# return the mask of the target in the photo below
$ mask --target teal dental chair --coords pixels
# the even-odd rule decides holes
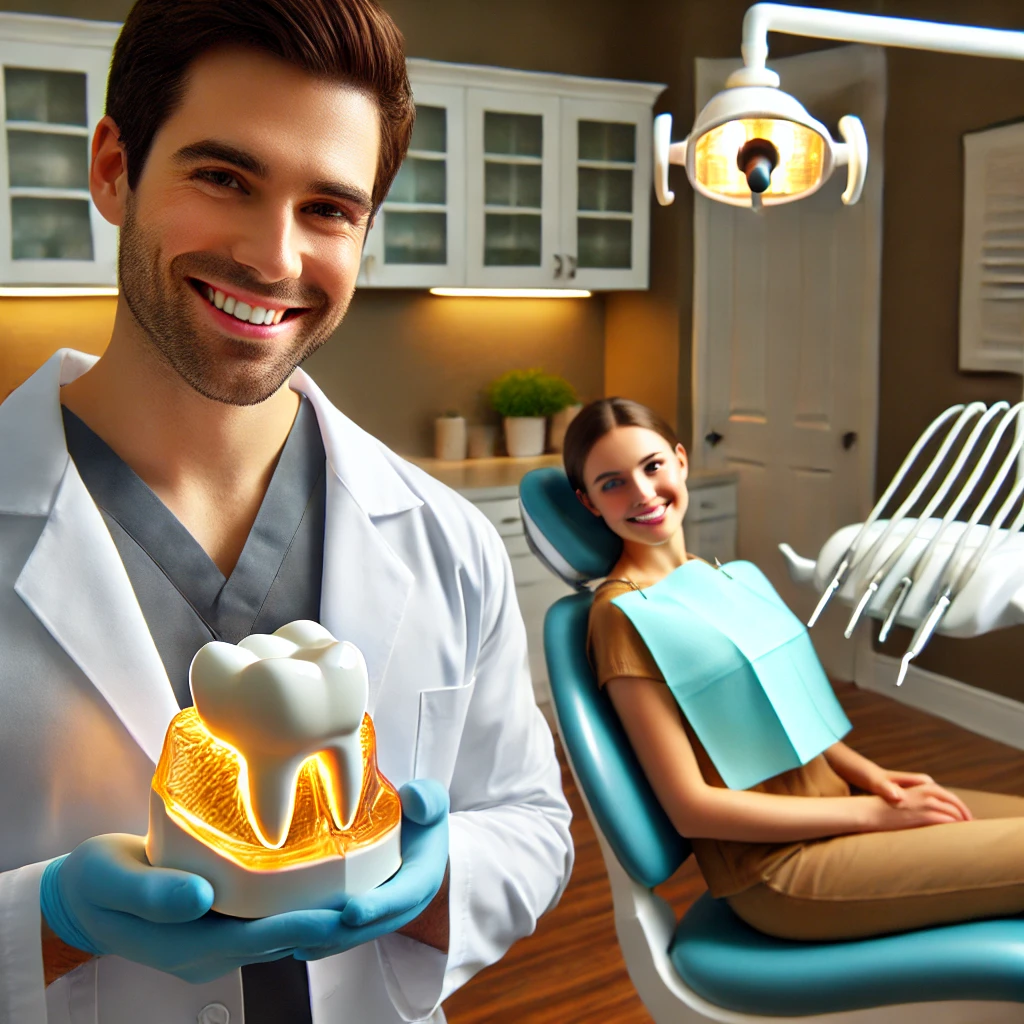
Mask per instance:
[[[1024,919],[979,921],[866,940],[817,944],[780,941],[749,928],[724,903],[704,893],[678,922],[672,908],[652,890],[671,876],[690,854],[690,844],[674,830],[650,788],[608,699],[598,688],[586,656],[586,634],[591,595],[585,584],[607,575],[621,551],[618,538],[578,503],[562,470],[548,468],[528,472],[520,485],[520,500],[529,546],[551,571],[581,592],[559,599],[548,611],[544,631],[545,651],[558,726],[564,749],[603,855],[612,890],[617,937],[633,984],[656,1024],[797,1020],[833,1024],[1007,1024],[1024,1022]]]

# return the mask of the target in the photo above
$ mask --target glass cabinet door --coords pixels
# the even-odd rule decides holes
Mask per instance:
[[[467,93],[467,284],[471,286],[524,287],[559,287],[564,267],[557,247],[559,101],[556,97],[471,89]]]
[[[647,288],[648,284],[649,219],[651,160],[651,108],[622,103],[564,100],[562,112],[563,122],[562,145],[563,177],[562,241],[568,282],[579,288]]]
[[[463,284],[465,272],[465,225],[464,88],[425,84],[420,86],[413,84],[417,113],[410,149],[367,238],[359,280],[362,287],[422,287]]]
[[[4,40],[0,44],[0,112],[3,118],[0,140],[0,282],[7,284],[115,284],[116,230],[104,221],[91,202],[88,189],[91,135],[102,113],[110,49],[62,46]]]

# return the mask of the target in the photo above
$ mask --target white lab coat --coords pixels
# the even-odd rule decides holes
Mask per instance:
[[[483,516],[460,496],[399,458],[337,411],[299,369],[290,384],[309,398],[318,417],[328,459],[327,514],[321,616],[329,631],[358,645],[366,659],[381,771],[397,786],[414,777],[434,777],[450,787],[450,943],[448,956],[397,934],[309,966],[315,1024],[387,1024],[404,1020],[444,1021],[438,1002],[505,951],[560,897],[572,865],[569,817],[550,734],[534,703],[526,663],[525,634],[503,545]],[[0,406],[0,1021],[16,1024],[236,1024],[243,1019],[239,973],[197,987],[114,956],[97,958],[44,989],[39,938],[38,878],[45,863],[99,832],[147,832],[149,784],[168,723],[178,709],[168,679],[110,535],[66,451],[57,389],[87,370],[94,358],[62,349]]]

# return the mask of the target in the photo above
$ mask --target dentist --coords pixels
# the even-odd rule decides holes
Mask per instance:
[[[386,449],[336,410],[298,365],[339,326],[353,294],[364,238],[408,148],[413,116],[401,35],[373,0],[139,0],[127,19],[112,58],[105,116],[93,138],[90,188],[98,211],[120,229],[118,306],[109,348],[97,362],[67,344],[0,406],[0,932],[0,1021],[18,1024],[229,1024],[357,1022],[444,1021],[440,1001],[532,929],[565,888],[572,860],[569,820],[551,737],[531,697],[522,624],[506,555],[497,534],[467,502]],[[189,702],[188,665],[208,640],[236,641],[296,619],[315,619],[365,655],[381,771],[402,788],[404,865],[392,881],[346,905],[246,922],[211,913],[211,886],[197,876],[151,868],[142,849],[153,769],[170,718]]]

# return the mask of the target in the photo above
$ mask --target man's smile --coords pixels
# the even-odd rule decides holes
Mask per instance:
[[[242,297],[224,289],[216,288],[211,284],[195,278],[189,278],[189,282],[197,293],[217,309],[241,322],[259,326],[271,326],[280,324],[282,320],[295,318],[304,312],[304,307],[289,307],[269,299],[258,300],[250,296]]]

